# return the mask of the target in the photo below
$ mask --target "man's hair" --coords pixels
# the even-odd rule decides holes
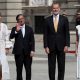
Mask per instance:
[[[53,5],[58,4],[61,8],[61,5],[59,1],[53,1],[52,5],[51,6],[52,9]]]
[[[18,14],[16,17],[16,21],[18,21],[19,16],[21,16],[26,17],[22,14]]]

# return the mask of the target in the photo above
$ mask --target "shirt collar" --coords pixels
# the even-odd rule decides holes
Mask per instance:
[[[25,24],[22,26],[20,27],[25,28]]]
[[[58,17],[59,17],[59,13],[58,15],[55,16]],[[53,16],[54,17],[55,17],[54,13]]]
[[[23,28],[25,28],[25,24],[24,23]]]
[[[55,15],[53,13],[53,20],[55,20]],[[60,14],[56,15],[56,16],[59,21],[59,15]]]

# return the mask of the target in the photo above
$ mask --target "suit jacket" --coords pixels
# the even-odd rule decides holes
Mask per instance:
[[[54,50],[57,46],[57,49],[62,51],[64,48],[64,46],[70,46],[70,40],[69,27],[69,23],[67,17],[65,17],[61,15],[59,15],[59,19],[57,32],[55,32],[53,20],[53,16],[50,16],[45,19],[44,32],[44,37],[43,35],[44,43],[44,48],[48,47],[50,50]]]
[[[35,50],[35,46],[34,35],[32,28],[27,25],[25,25],[25,35],[23,39],[22,31],[20,30],[16,33],[18,34],[15,33],[16,29],[16,27],[13,27],[10,35],[10,39],[16,38],[15,39],[13,51],[12,53],[15,54],[22,54],[23,53],[23,49],[25,54],[30,54],[30,52]]]

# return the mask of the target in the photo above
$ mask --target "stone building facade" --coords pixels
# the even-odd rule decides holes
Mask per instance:
[[[15,25],[16,21],[15,17],[16,17],[17,14],[23,13],[26,17],[26,22],[31,26],[32,26],[33,29],[36,34],[44,32],[43,31],[43,26],[40,26],[43,24],[44,18],[45,17],[49,16],[50,14],[51,16],[51,11],[50,6],[51,4],[54,0],[0,0],[0,11],[3,15],[3,20],[6,24],[7,23],[9,29],[10,29]],[[75,30],[75,17],[76,11],[80,8],[79,3],[80,5],[80,0],[57,0],[55,1],[59,1],[61,4],[61,14],[63,14],[64,10],[69,20],[70,26],[70,30]],[[33,2],[30,2],[31,1]]]

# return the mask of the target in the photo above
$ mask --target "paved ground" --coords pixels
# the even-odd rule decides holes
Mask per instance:
[[[37,37],[36,40],[36,51],[34,59],[33,57],[32,71],[32,80],[49,80],[48,75],[48,69],[47,60],[47,56],[44,51],[43,46],[42,40],[42,36],[40,35],[37,40]],[[65,80],[77,80],[76,77],[76,58],[74,54],[71,54],[67,53],[66,56],[66,67],[65,76]],[[7,57],[9,63],[11,76],[11,80],[16,80],[16,69],[13,55],[11,53],[10,51],[10,53]],[[71,44],[72,48],[71,46],[70,50],[74,50],[75,49],[75,45]],[[23,68],[23,80],[25,80],[25,71]],[[57,80],[57,68],[56,70],[56,80]],[[37,34],[36,36],[38,36]]]
[[[38,50],[38,52],[36,52],[36,56],[33,58],[32,71],[32,80],[49,80],[48,75],[48,69],[47,60],[47,56],[43,51],[39,51],[42,49]],[[74,54],[68,54],[67,52],[66,59],[66,69],[65,76],[65,80],[76,80],[76,58]],[[8,56],[10,55],[7,56],[9,63],[11,76],[11,80],[16,80],[16,70],[15,66],[14,57],[12,55]],[[23,77],[24,79],[22,80],[25,80],[25,71],[23,68]],[[57,77],[57,72],[56,75]]]
[[[47,60],[41,60],[37,61],[33,61],[32,68],[32,80],[49,80],[48,77],[48,71]],[[65,80],[76,80],[76,62],[75,61],[71,61],[70,63],[70,61],[66,61],[66,69],[65,76]],[[16,80],[16,70],[14,62],[9,62],[10,69],[11,75],[11,80]],[[25,72],[23,69],[23,76],[24,80],[25,80]],[[57,77],[57,72],[56,75]],[[57,80],[57,79],[56,78],[56,80]]]

